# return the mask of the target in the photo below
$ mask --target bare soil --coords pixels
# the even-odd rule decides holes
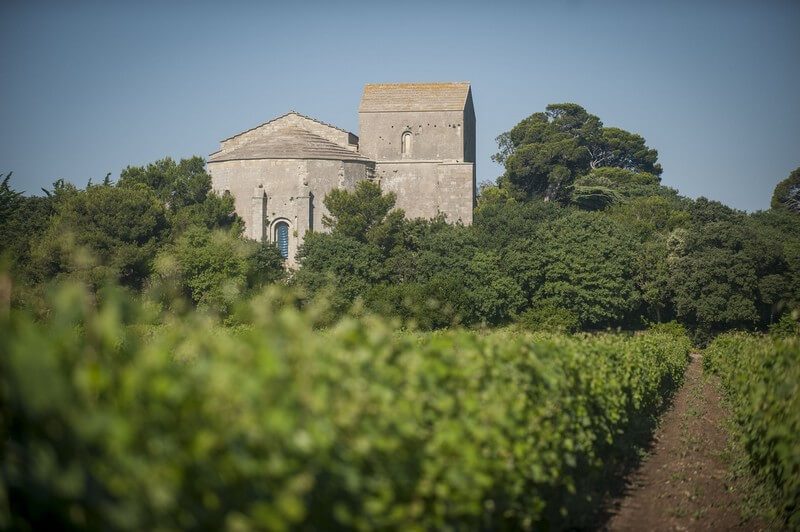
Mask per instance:
[[[611,516],[604,529],[613,531],[736,530],[764,530],[764,524],[742,516],[743,488],[728,472],[729,462],[725,457],[728,449],[728,436],[725,426],[728,415],[722,402],[717,381],[703,374],[701,354],[693,354],[682,387],[675,396],[672,407],[664,416],[655,433],[651,448],[638,469],[629,477],[623,494],[613,502],[608,510]]]

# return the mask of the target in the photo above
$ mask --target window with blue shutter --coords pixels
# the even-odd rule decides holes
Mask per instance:
[[[279,222],[275,227],[275,239],[279,250],[281,254],[284,259],[288,258],[289,236],[289,225],[285,222]]]

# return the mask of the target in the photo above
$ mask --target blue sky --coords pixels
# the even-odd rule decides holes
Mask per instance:
[[[800,164],[800,1],[616,1],[468,2],[397,0],[389,2],[191,2],[53,2],[2,0],[0,4],[0,174],[13,170],[12,186],[34,194],[60,177],[80,185],[165,156],[178,158],[215,151],[219,140],[292,109],[358,133],[357,109],[363,83],[402,81],[472,81],[478,126],[478,180],[494,180],[503,170],[489,160],[496,149],[495,136],[552,102],[577,102],[608,124],[641,134],[660,154],[664,183],[691,197],[704,195],[744,210],[767,209],[774,185]]]

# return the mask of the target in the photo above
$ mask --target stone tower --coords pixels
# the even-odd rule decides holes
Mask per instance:
[[[471,224],[476,191],[475,156],[476,123],[470,85],[466,82],[436,83],[366,84],[359,109],[360,135],[359,152],[375,162],[375,175],[380,180],[381,188],[396,193],[398,207],[404,209],[409,218],[430,218],[440,212],[446,215],[448,221]]]

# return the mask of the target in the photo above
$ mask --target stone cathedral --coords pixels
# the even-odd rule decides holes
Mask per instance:
[[[245,221],[248,238],[275,242],[291,266],[306,231],[323,231],[322,218],[326,211],[322,200],[328,192],[336,188],[352,190],[360,180],[374,180],[386,191],[396,193],[397,205],[411,218],[431,218],[442,212],[449,221],[471,224],[476,191],[475,154],[476,124],[470,85],[466,82],[432,83],[366,84],[359,107],[359,136],[293,111],[221,141],[220,149],[208,157],[208,167],[213,189],[219,193],[230,192],[234,198],[236,211]]]

